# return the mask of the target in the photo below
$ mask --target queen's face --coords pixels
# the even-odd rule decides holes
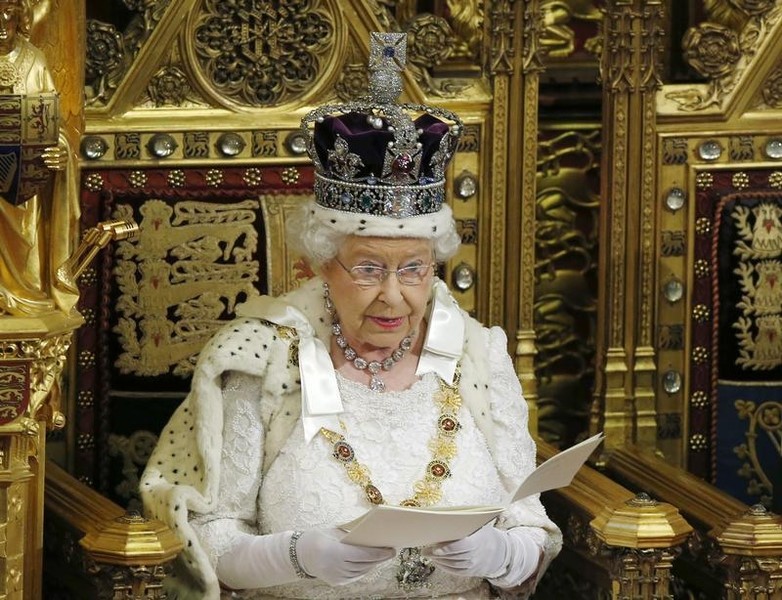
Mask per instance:
[[[17,31],[21,8],[18,2],[11,2],[0,0],[0,54],[9,54],[13,49],[16,42]]]
[[[336,256],[322,268],[323,279],[329,285],[330,295],[338,315],[342,330],[350,345],[361,355],[382,351],[390,354],[406,336],[415,331],[419,333],[431,292],[433,273],[433,250],[430,240],[416,239],[348,236]],[[347,270],[358,266],[363,273],[378,267],[392,270],[380,283],[367,286],[359,285]],[[418,285],[405,285],[393,271],[404,267],[416,272],[425,273]]]

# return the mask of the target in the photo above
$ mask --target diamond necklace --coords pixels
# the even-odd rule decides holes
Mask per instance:
[[[358,355],[356,351],[349,345],[342,331],[337,313],[329,294],[328,284],[324,283],[324,300],[326,309],[332,319],[331,329],[337,345],[342,351],[345,358],[355,368],[360,371],[367,370],[370,374],[369,388],[376,392],[383,392],[386,388],[385,383],[380,376],[381,371],[390,371],[393,366],[402,359],[412,346],[412,341],[415,335],[415,331],[404,337],[397,348],[385,359],[381,361],[370,361]]]

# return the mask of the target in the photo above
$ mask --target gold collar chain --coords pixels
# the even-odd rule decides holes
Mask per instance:
[[[434,399],[440,410],[436,432],[429,443],[432,458],[427,465],[423,477],[414,483],[412,496],[401,502],[400,506],[424,507],[436,504],[442,497],[442,484],[451,474],[449,463],[456,455],[457,449],[455,436],[461,426],[456,416],[462,403],[462,399],[458,389],[460,371],[457,366],[454,382],[451,386],[438,376],[439,390]],[[354,449],[346,440],[344,435],[322,427],[320,432],[333,446],[332,455],[343,465],[350,480],[362,488],[368,501],[372,504],[377,505],[385,503],[382,493],[372,482],[369,468],[356,460]],[[341,422],[342,429],[346,430],[345,424]]]

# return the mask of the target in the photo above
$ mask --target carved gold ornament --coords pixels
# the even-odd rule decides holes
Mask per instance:
[[[452,31],[446,20],[431,14],[424,14],[416,18],[410,26],[408,39],[409,47],[409,59],[411,63],[426,67],[433,67],[443,62],[452,52]]]
[[[160,70],[153,78],[148,87],[148,92],[151,99],[155,106],[171,105],[178,106],[184,102],[190,90],[186,75],[177,67],[167,66]]]
[[[72,337],[70,329],[81,324],[81,318],[61,317],[47,322],[51,333],[39,338],[37,333],[26,332],[17,339],[5,339],[0,342],[0,426],[4,433],[21,432],[26,435],[38,435],[38,425],[36,419],[40,417],[39,410],[47,402],[54,413],[58,411],[57,401],[50,394],[62,372]]]
[[[318,0],[306,0],[294,2],[273,2],[253,0],[234,0],[230,3],[220,0],[203,0],[194,24],[192,35],[195,58],[207,83],[219,95],[243,106],[271,106],[293,100],[312,89],[333,45],[334,27]]]
[[[748,480],[747,492],[753,496],[760,496],[761,502],[770,503],[773,493],[775,476],[771,473],[767,473],[760,459],[757,446],[759,438],[765,438],[769,441],[779,450],[782,446],[782,405],[775,401],[768,401],[757,404],[750,400],[737,399],[734,404],[738,418],[747,421],[747,427],[744,434],[747,441],[733,448],[733,452],[743,462],[738,474]]]
[[[0,89],[13,89],[21,80],[21,74],[14,64],[7,60],[0,60]]]
[[[665,138],[663,141],[663,154],[662,161],[664,165],[686,164],[688,160],[688,148],[686,138]]]
[[[343,69],[339,80],[335,85],[335,91],[340,100],[347,102],[359,98],[367,88],[368,84],[368,80],[366,70],[363,64],[347,64]]]
[[[110,97],[117,85],[117,81],[120,76],[125,56],[125,49],[122,34],[112,25],[100,22],[96,20],[90,20],[87,24],[87,53],[85,65],[85,90],[87,97],[87,104],[93,104],[105,101]]]
[[[757,16],[765,14],[767,12],[776,4],[774,0],[728,0],[728,3],[738,9],[751,16]]]
[[[29,391],[27,387],[29,383],[29,365],[23,361],[16,362],[5,362],[0,365],[0,425],[14,421],[24,413],[29,402]]]
[[[716,78],[728,74],[741,57],[739,42],[736,32],[724,26],[713,23],[704,23],[699,26],[688,30],[682,42],[685,58],[692,68],[702,75],[708,78]]]
[[[765,103],[772,108],[779,108],[782,104],[782,67],[777,67],[766,80],[762,89],[762,96]]]

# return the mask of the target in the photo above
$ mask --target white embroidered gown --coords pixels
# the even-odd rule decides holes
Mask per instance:
[[[290,530],[338,526],[363,514],[371,506],[358,486],[349,480],[343,465],[332,456],[332,444],[319,435],[306,445],[300,420],[264,476],[260,474],[264,436],[259,404],[260,381],[247,375],[229,374],[224,385],[224,433],[219,502],[215,510],[192,520],[194,528],[213,561],[228,548],[238,531],[262,534]],[[370,469],[372,482],[379,488],[388,504],[397,504],[414,494],[413,484],[421,478],[432,454],[427,444],[435,437],[440,410],[433,400],[439,388],[437,377],[429,372],[406,391],[378,393],[338,375],[338,383],[345,410],[341,416],[346,440],[354,448],[357,461]],[[505,348],[505,337],[487,329],[492,371],[490,390],[492,413],[508,415],[498,434],[499,450],[493,458],[468,409],[463,406],[458,415],[461,427],[457,435],[458,455],[450,462],[451,476],[442,485],[442,506],[502,503],[514,482],[502,483],[496,464],[504,461],[504,471],[524,475],[534,468],[534,445],[527,431],[526,413],[517,378]],[[381,565],[360,580],[345,586],[333,587],[317,580],[301,580],[288,585],[238,592],[223,592],[223,598],[296,598],[319,599],[435,597],[471,600],[490,597],[488,584],[481,579],[456,577],[436,568],[424,588],[404,590],[397,583],[398,558]],[[536,496],[517,503],[504,513],[497,525],[505,529],[530,520],[531,511],[536,522],[546,522],[545,513]],[[539,527],[527,528],[541,549],[546,547],[549,533]]]

